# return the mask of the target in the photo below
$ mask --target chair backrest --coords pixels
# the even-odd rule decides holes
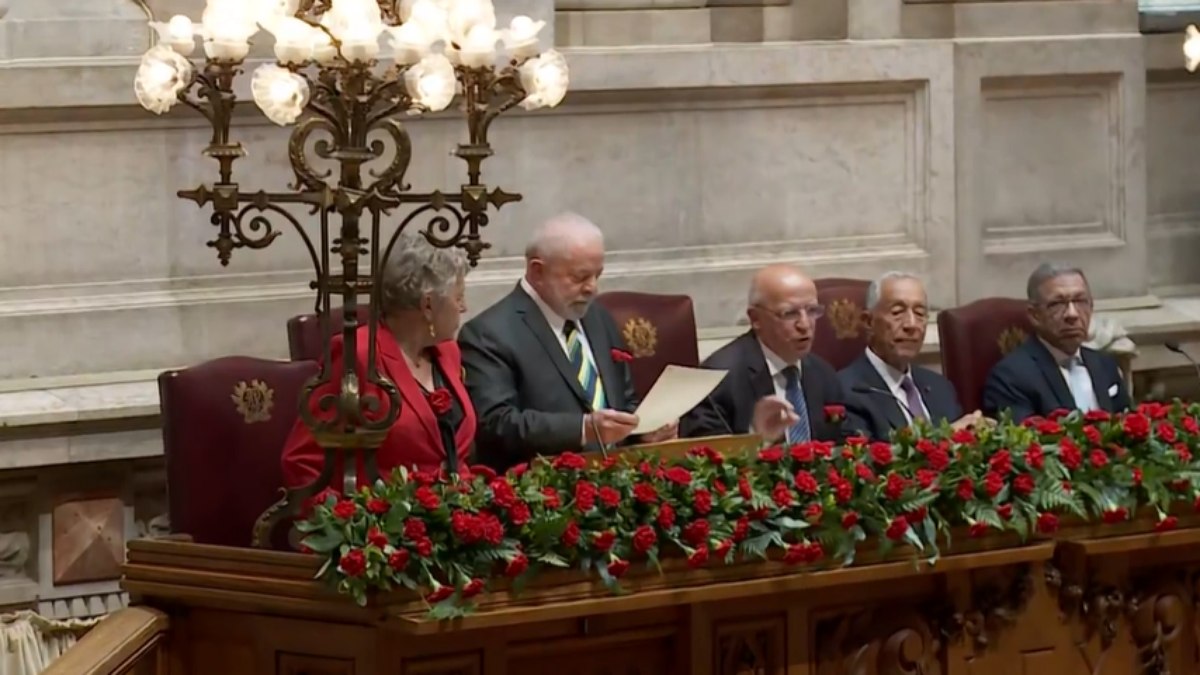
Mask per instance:
[[[671,295],[616,291],[600,294],[597,299],[612,315],[627,347],[634,357],[631,367],[636,391],[643,398],[668,364],[696,367],[699,363],[698,335],[692,299],[686,295]]]
[[[812,350],[838,370],[847,366],[863,353],[867,344],[867,335],[862,319],[869,281],[857,279],[830,278],[815,280],[819,304],[825,307],[826,315],[817,321]]]
[[[294,361],[308,360],[319,361],[322,357],[322,338],[318,314],[305,314],[293,317],[287,321],[287,330],[290,358]],[[332,309],[327,331],[332,335],[339,334],[343,328],[345,312],[344,308],[339,306]],[[369,307],[359,306],[356,313],[359,325],[366,325],[369,317]]]
[[[169,518],[173,532],[189,534],[199,543],[249,547],[256,518],[281,497],[281,450],[298,414],[298,398],[304,382],[319,370],[314,361],[284,362],[237,356],[219,358],[185,369],[165,372],[158,376],[167,480]]]
[[[981,408],[983,389],[989,370],[1009,352],[1021,344],[1033,331],[1027,312],[1026,300],[1007,298],[985,298],[960,307],[941,311],[938,316],[938,330],[943,369],[943,374],[954,384],[964,411],[970,412]]]

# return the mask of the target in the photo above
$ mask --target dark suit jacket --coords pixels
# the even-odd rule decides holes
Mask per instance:
[[[1045,416],[1057,409],[1073,410],[1077,406],[1066,382],[1049,349],[1034,335],[999,362],[989,373],[983,393],[983,413],[994,417],[1004,410],[1010,410],[1014,421],[1020,422],[1032,416]],[[1106,354],[1085,347],[1080,349],[1083,363],[1090,374],[1097,402],[1102,409],[1111,412],[1119,412],[1131,408],[1129,394],[1116,361]],[[1115,395],[1108,394],[1115,386]]]
[[[420,386],[412,375],[393,335],[381,323],[376,332],[376,364],[379,372],[395,383],[402,399],[400,412],[376,454],[377,467],[381,476],[388,477],[395,467],[436,471],[445,467],[447,460],[445,441],[436,416]],[[463,408],[464,417],[454,434],[459,471],[466,468],[476,430],[476,416],[460,377],[462,369],[459,348],[454,342],[443,342],[434,347],[434,356],[446,380],[446,386]],[[282,452],[284,484],[289,487],[301,487],[318,479],[325,460],[325,452],[317,443],[308,427],[298,417]],[[331,352],[332,377],[310,400],[311,411],[317,419],[330,418],[332,414],[318,408],[320,397],[338,394],[344,365],[344,347],[342,335],[333,337]],[[365,370],[369,347],[369,328],[364,326],[358,329],[357,350],[358,373],[365,393],[371,393],[386,402],[386,395],[365,380]],[[334,489],[340,490],[342,470],[339,459],[334,475]],[[358,457],[360,486],[365,475],[362,458]],[[384,409],[369,417],[377,420],[389,411]]]
[[[694,437],[746,433],[751,426],[754,406],[762,397],[774,395],[775,390],[762,349],[754,333],[750,331],[721,348],[704,360],[702,367],[728,370],[728,374],[714,392],[685,416],[680,425],[680,437]],[[813,440],[839,441],[847,435],[844,430],[826,420],[824,407],[831,404],[846,405],[843,390],[834,369],[819,357],[811,354],[801,360],[801,383],[806,399]]]
[[[581,448],[582,419],[591,408],[563,349],[535,301],[518,285],[510,294],[465,324],[459,336],[467,388],[479,419],[476,441],[477,460],[500,470],[541,455],[554,455],[570,450],[594,450],[599,448]],[[613,361],[612,349],[625,349],[615,322],[604,308],[594,302],[580,322],[602,381],[608,408],[633,412],[638,405],[629,364]]]
[[[910,426],[904,412],[891,394],[887,384],[865,353],[837,374],[847,395],[848,425],[857,429],[874,440],[889,440],[892,431]],[[934,371],[916,366],[912,366],[911,372],[931,421],[936,426],[944,420],[952,423],[963,415],[953,384],[949,380]],[[859,392],[854,389],[865,387],[874,391]]]

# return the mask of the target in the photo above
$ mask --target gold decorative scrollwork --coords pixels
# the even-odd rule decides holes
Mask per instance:
[[[231,397],[237,411],[242,416],[245,424],[250,424],[270,421],[273,404],[274,391],[263,381],[255,379],[249,382],[241,381],[234,387]]]
[[[622,328],[622,337],[634,356],[638,358],[650,357],[655,355],[658,341],[658,336],[656,328],[649,320],[643,317],[632,317],[626,321]]]
[[[853,301],[845,299],[837,299],[832,302],[828,309],[828,317],[838,340],[858,339],[862,332],[862,309]]]
[[[1027,333],[1021,328],[1017,326],[1010,326],[1002,331],[997,339],[997,345],[1002,355],[1006,355],[1015,349],[1027,339]]]

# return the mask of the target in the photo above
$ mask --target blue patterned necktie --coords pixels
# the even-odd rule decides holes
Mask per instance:
[[[568,321],[564,324],[563,333],[566,341],[569,360],[585,395],[593,411],[604,409],[606,404],[604,392],[595,367],[591,360],[583,352],[583,345],[580,334],[574,321]]]
[[[799,443],[811,440],[811,428],[809,414],[805,397],[800,381],[798,370],[796,366],[786,366],[782,372],[785,378],[785,398],[793,407],[798,418],[797,422],[787,430],[786,436],[788,443]]]

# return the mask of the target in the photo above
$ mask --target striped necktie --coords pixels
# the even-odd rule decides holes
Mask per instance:
[[[583,344],[580,334],[574,321],[568,321],[564,323],[563,332],[566,341],[568,357],[583,391],[593,411],[604,409],[606,405],[603,387],[591,358],[584,353]]]
[[[811,428],[806,399],[800,382],[798,368],[794,366],[786,366],[782,372],[785,378],[785,398],[792,405],[799,420],[787,430],[786,439],[788,443],[799,443],[811,440]]]

